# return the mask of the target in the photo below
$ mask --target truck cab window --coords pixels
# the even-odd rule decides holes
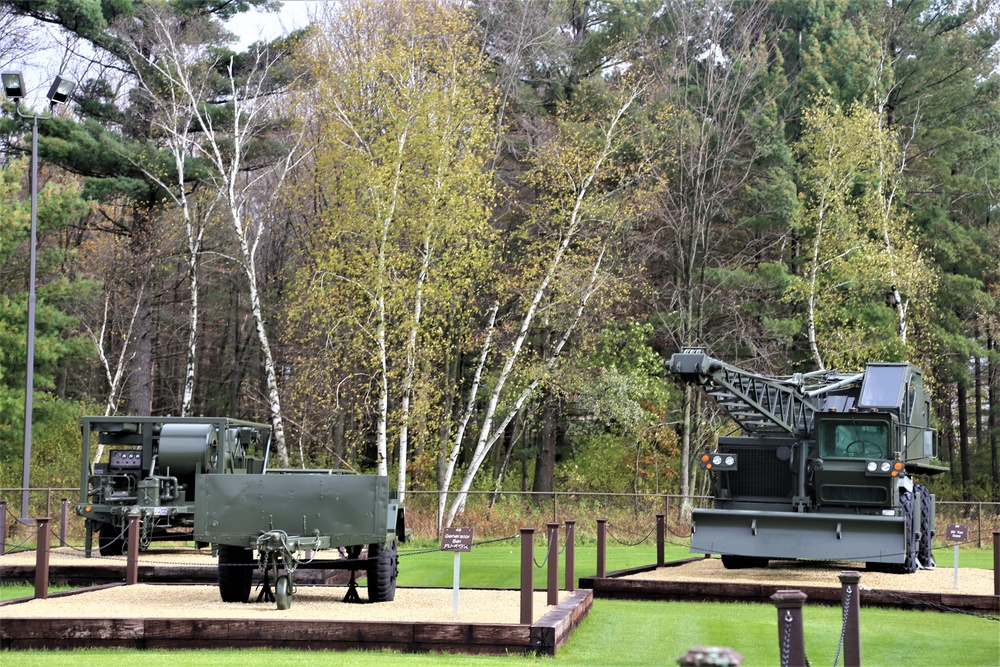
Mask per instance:
[[[826,420],[821,423],[819,431],[819,440],[820,456],[824,458],[843,458],[860,459],[887,458],[889,449],[887,424],[883,422],[845,421]]]

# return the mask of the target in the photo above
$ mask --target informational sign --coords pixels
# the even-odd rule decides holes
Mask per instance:
[[[460,566],[461,553],[471,551],[473,542],[473,528],[452,527],[443,529],[441,551],[450,551],[454,553],[453,599],[453,612],[457,616],[459,608]]]
[[[945,533],[945,539],[949,541],[968,541],[969,532],[968,525],[962,524],[948,524]]]
[[[459,528],[453,527],[443,529],[441,548],[442,551],[465,552],[471,551],[473,543],[473,528]]]

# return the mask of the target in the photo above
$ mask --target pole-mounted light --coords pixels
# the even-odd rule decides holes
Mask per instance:
[[[21,108],[21,101],[25,96],[25,89],[21,72],[2,72],[0,76],[5,96],[13,101],[19,116],[32,119],[32,141],[30,186],[31,196],[29,292],[27,320],[27,349],[22,488],[21,519],[27,522],[29,509],[30,470],[33,402],[33,376],[34,358],[36,293],[35,288],[37,233],[37,172],[38,154],[37,141],[38,120],[51,118],[53,107],[68,100],[75,86],[75,82],[60,76],[56,77],[46,96],[50,102],[48,115],[39,115],[32,113],[24,113]]]
[[[20,72],[4,72],[1,76],[5,96],[17,102],[24,97],[24,88],[22,78]]]

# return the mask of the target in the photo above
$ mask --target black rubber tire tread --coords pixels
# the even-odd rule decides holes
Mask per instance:
[[[932,495],[926,487],[916,485],[915,490],[919,497],[921,510],[920,527],[920,537],[917,557],[921,567],[926,568],[932,568],[936,566],[932,550],[932,540],[934,533],[934,528],[931,521]]]
[[[234,602],[247,603],[251,593],[254,564],[253,550],[231,545],[220,545],[218,551],[219,564],[218,571],[218,580],[221,599],[225,602]]]
[[[909,574],[914,572],[918,569],[917,560],[917,550],[916,533],[914,525],[914,497],[912,493],[903,489],[899,494],[900,507],[903,513],[904,518],[905,536],[905,554],[904,561],[900,569],[902,574]]]
[[[736,555],[724,554],[721,557],[723,565],[727,569],[764,568],[768,566],[769,559],[762,557],[740,556]]]
[[[367,572],[368,598],[370,602],[388,602],[394,599],[398,569],[397,543],[394,539],[389,545],[378,543],[370,544],[368,555],[370,561]]]
[[[292,599],[292,588],[288,575],[284,574],[278,577],[275,586],[275,596],[277,609],[282,610],[286,610],[291,607]]]
[[[111,523],[104,523],[100,525],[98,541],[99,547],[99,553],[103,556],[120,556],[126,553],[127,549],[127,541],[123,529]]]

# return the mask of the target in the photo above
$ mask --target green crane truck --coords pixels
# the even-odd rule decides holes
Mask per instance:
[[[704,348],[693,347],[674,354],[667,364],[668,371],[680,380],[700,386],[724,414],[736,422],[740,433],[719,437],[716,449],[699,454],[699,464],[714,477],[714,508],[692,510],[692,552],[720,554],[726,568],[765,567],[770,559],[791,559],[860,561],[873,570],[906,573],[934,565],[930,544],[934,533],[934,496],[915,479],[948,471],[936,463],[936,433],[931,424],[930,398],[918,367],[905,363],[869,363],[861,372],[818,371],[781,378],[758,375],[708,356]]]

